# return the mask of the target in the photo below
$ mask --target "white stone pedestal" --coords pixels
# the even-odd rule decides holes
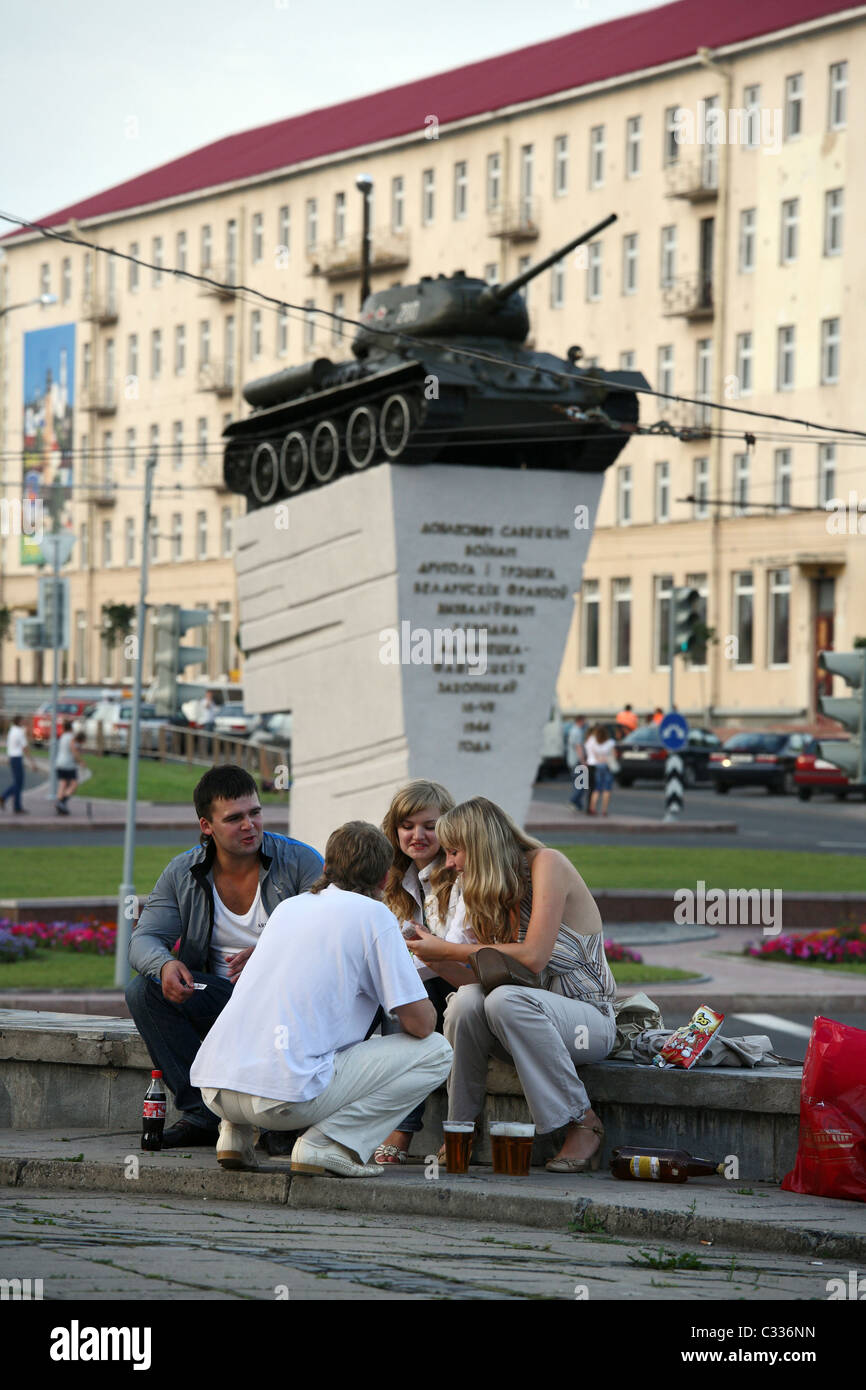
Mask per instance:
[[[353,818],[380,824],[394,790],[411,778],[427,777],[445,784],[457,801],[484,794],[523,823],[540,757],[542,728],[547,721],[604,475],[444,465],[383,465],[245,516],[236,525],[242,648],[247,653],[244,684],[246,708],[253,712],[293,711],[291,834],[323,850],[330,830]],[[447,664],[455,656],[466,655],[466,666]]]

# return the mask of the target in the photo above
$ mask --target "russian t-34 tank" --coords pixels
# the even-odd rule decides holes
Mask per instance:
[[[246,496],[252,510],[383,462],[412,465],[433,462],[595,472],[607,469],[627,442],[628,432],[615,426],[637,423],[638,403],[634,388],[648,386],[641,373],[579,367],[581,349],[569,347],[567,360],[523,348],[530,326],[521,286],[617,219],[614,214],[522,274],[498,287],[459,272],[373,293],[365,299],[352,349],[355,360],[336,364],[324,357],[249,383],[242,392],[254,413],[227,426],[223,474],[230,490]]]

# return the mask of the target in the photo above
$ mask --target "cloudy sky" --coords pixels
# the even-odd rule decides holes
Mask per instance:
[[[0,209],[34,220],[227,134],[391,86],[651,7],[657,0],[379,0],[149,0],[0,0]]]

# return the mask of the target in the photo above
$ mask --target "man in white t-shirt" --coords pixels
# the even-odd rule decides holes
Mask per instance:
[[[16,715],[12,719],[7,735],[6,753],[8,757],[12,781],[0,796],[0,806],[4,811],[7,798],[12,795],[14,802],[14,811],[19,814],[28,814],[21,804],[21,793],[24,782],[24,760],[26,759],[32,770],[37,771],[37,765],[27,752],[28,743],[24,729],[22,716]]]
[[[327,1173],[348,1177],[379,1177],[383,1169],[366,1161],[404,1115],[445,1080],[451,1066],[451,1046],[435,1030],[436,1016],[395,918],[379,898],[394,851],[380,830],[363,822],[349,822],[328,838],[323,875],[305,894],[281,903],[273,912],[229,1000],[201,1046],[189,1073],[208,1107],[222,1118],[216,1156],[225,1168],[255,1167],[252,1151],[254,1128],[305,1130],[292,1149],[292,1172]],[[379,1006],[398,1017],[403,1033],[364,1040]]]

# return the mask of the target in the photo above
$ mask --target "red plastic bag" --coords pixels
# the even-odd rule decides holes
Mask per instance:
[[[806,1053],[801,1091],[799,1143],[794,1169],[782,1180],[782,1188],[789,1191],[832,1198],[866,1201],[866,1031],[822,1017],[815,1017]]]

